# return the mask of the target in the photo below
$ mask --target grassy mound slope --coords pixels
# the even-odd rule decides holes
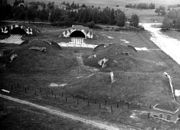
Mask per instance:
[[[98,68],[101,68],[102,71],[141,71],[145,72],[148,71],[154,71],[154,69],[158,70],[162,70],[162,68],[154,63],[141,58],[138,56],[138,52],[131,46],[126,46],[118,44],[112,44],[108,46],[104,46],[102,45],[94,49],[94,51],[92,55],[87,55],[83,57],[85,65]],[[106,63],[106,65],[103,69],[98,63],[99,61],[103,59],[104,58],[109,60]]]
[[[40,72],[38,71],[45,72],[51,72],[62,73],[69,70],[69,69],[77,64],[76,60],[73,56],[72,53],[63,51],[58,45],[57,47],[55,43],[51,44],[53,42],[49,42],[40,40],[34,40],[23,45],[13,53],[16,53],[18,56],[10,63],[9,63],[8,67],[11,71],[24,73],[35,72]],[[28,49],[31,47],[45,47],[46,49],[45,53],[38,50],[34,50]]]
[[[143,73],[125,72],[116,72],[114,73],[115,77],[115,82],[111,84],[110,81],[110,77],[108,73],[105,73],[101,72],[83,80],[82,79],[76,82],[73,86],[74,87],[66,88],[67,92],[71,93],[71,94],[82,97],[88,97],[94,99],[96,99],[102,101],[107,100],[113,102],[123,101],[138,104],[138,103],[145,104],[153,104],[159,102],[161,102],[161,100],[167,100],[165,101],[171,100],[170,90],[167,78],[161,74],[153,74],[155,73],[147,74]]]

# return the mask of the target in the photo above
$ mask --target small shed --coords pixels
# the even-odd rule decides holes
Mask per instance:
[[[153,106],[153,110],[149,112],[149,115],[150,117],[162,120],[169,122],[176,123],[180,118],[180,105],[176,102],[167,102],[163,103],[157,104]]]

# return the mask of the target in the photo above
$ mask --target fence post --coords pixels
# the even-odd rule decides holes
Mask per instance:
[[[149,108],[152,109],[152,105],[150,103]]]
[[[66,96],[66,99],[65,97],[67,103],[68,99]]]
[[[88,100],[88,106],[90,106],[89,99]]]
[[[11,91],[13,91],[13,85],[11,85]]]
[[[51,90],[51,93],[53,97],[53,90]]]
[[[45,91],[46,97],[48,97],[48,91],[47,90]]]
[[[99,103],[99,109],[101,109],[101,103]]]
[[[117,103],[117,108],[119,108],[119,103]]]
[[[111,113],[113,113],[113,109],[111,104]]]
[[[35,90],[35,93],[34,93],[36,97],[36,88]]]
[[[39,91],[41,94],[41,88],[40,86]]]
[[[25,93],[27,93],[26,86],[25,88]]]
[[[76,99],[76,103],[79,104],[79,101],[77,97]]]
[[[96,98],[95,100],[95,105],[96,103]]]
[[[105,100],[105,107],[107,104],[107,100]]]

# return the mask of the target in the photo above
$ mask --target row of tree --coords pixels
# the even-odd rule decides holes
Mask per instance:
[[[162,16],[166,15],[166,10],[164,6],[159,6],[159,7],[155,9],[155,13],[159,14],[158,15],[158,16]]]
[[[62,3],[63,7],[59,7],[54,4],[54,2],[49,2],[51,3],[46,4],[42,2],[32,2],[27,6],[17,6],[19,5],[14,6],[6,5],[0,6],[0,12],[4,12],[0,15],[0,20],[9,19],[19,20],[40,21],[48,21],[53,23],[57,23],[60,25],[71,25],[76,23],[79,24],[89,24],[87,25],[92,26],[95,24],[106,24],[113,25],[124,26],[126,21],[127,20],[124,12],[119,9],[115,10],[108,7],[102,9],[102,8],[98,7],[82,5],[77,4],[73,3],[72,4],[66,3]],[[138,26],[137,20],[138,18],[134,21],[134,15],[131,20],[132,25],[137,26]],[[137,14],[135,17],[138,17]]]
[[[165,28],[174,28],[179,30],[180,28],[180,10],[174,10],[176,9],[169,11],[169,14],[168,12],[163,21],[163,23],[162,27]]]
[[[129,8],[142,9],[155,9],[155,4],[151,3],[150,4],[146,3],[132,4],[130,3],[128,4],[124,7]]]

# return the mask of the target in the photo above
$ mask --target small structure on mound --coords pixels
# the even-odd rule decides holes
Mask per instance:
[[[171,103],[165,103],[157,104],[153,106],[153,110],[149,112],[149,116],[155,118],[163,120],[169,122],[176,123],[180,118],[180,105],[178,103],[174,102],[169,102]]]
[[[170,122],[176,123],[179,119],[180,121],[180,105],[176,100],[176,99],[174,88],[172,84],[172,80],[170,76],[167,72],[164,72],[164,75],[168,78],[170,90],[171,90],[171,93],[173,101],[169,102],[165,102],[158,104],[157,104],[153,106],[153,110],[149,112],[149,116],[155,118],[160,119],[165,121]]]
[[[4,35],[15,34],[24,35],[33,36],[38,34],[39,33],[41,32],[36,28],[25,25],[15,24],[13,25],[11,25],[0,27],[0,35]]]
[[[73,25],[72,27],[67,29],[62,33],[63,37],[67,38],[71,38],[71,42],[77,44],[82,44],[84,43],[84,39],[93,39],[94,35],[92,31],[93,30],[91,30],[87,27],[86,27],[79,25]]]

